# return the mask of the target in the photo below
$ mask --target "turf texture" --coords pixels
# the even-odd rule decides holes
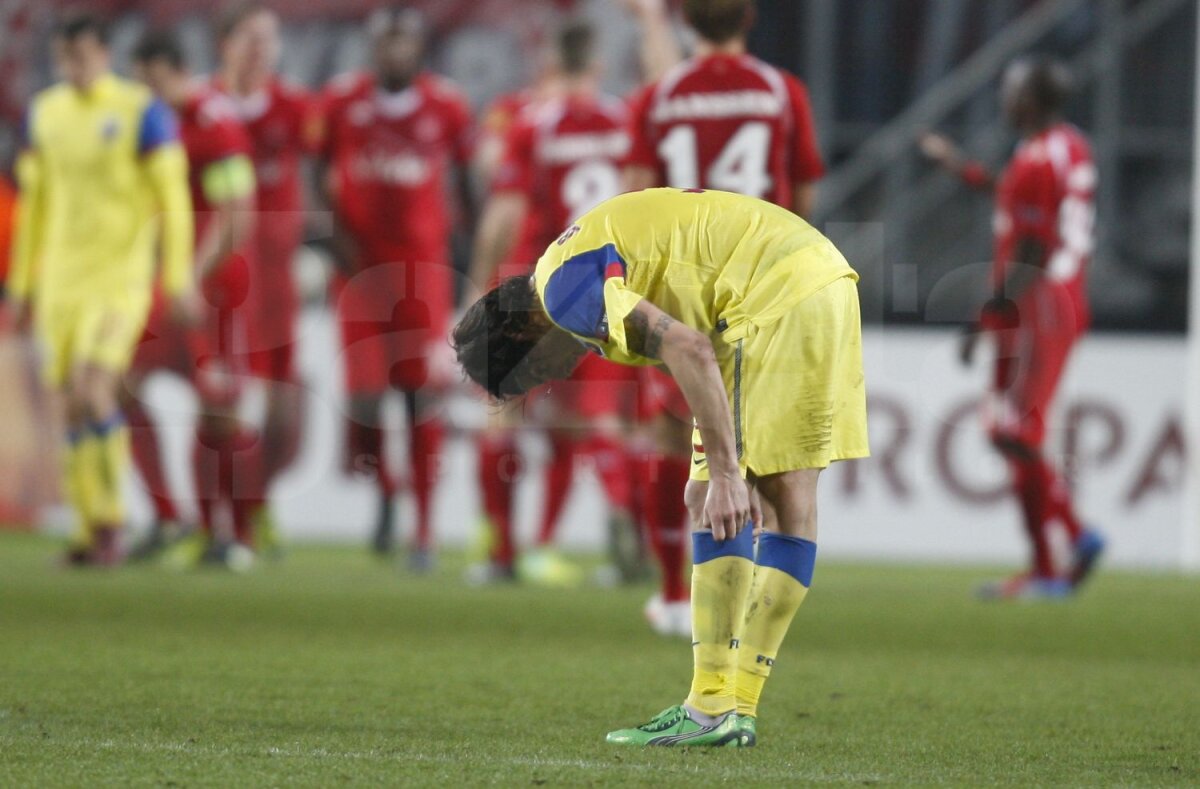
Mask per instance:
[[[0,786],[121,785],[201,786],[360,785],[758,785],[844,784],[1183,785],[1200,783],[1200,590],[1196,578],[1102,574],[1080,599],[1054,604],[982,604],[970,596],[980,570],[823,564],[766,689],[755,750],[620,750],[602,741],[608,729],[640,722],[684,696],[690,668],[689,646],[650,634],[639,613],[649,587],[554,592],[524,588],[467,589],[452,562],[430,577],[409,577],[353,548],[295,549],[284,563],[241,576],[216,571],[179,574],[153,568],[71,573],[51,567],[54,545],[37,537],[0,535]]]

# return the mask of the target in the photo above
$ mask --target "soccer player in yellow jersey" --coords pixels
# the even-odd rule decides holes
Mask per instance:
[[[750,197],[706,190],[655,189],[621,195],[584,214],[553,243],[538,262],[534,276],[507,279],[470,308],[452,335],[465,373],[497,398],[513,398],[544,382],[568,375],[587,349],[626,365],[663,365],[677,381],[695,418],[692,473],[684,495],[693,528],[692,618],[694,671],[689,696],[642,726],[609,733],[608,742],[647,745],[754,745],[758,699],[787,629],[811,583],[816,550],[816,495],[818,475],[830,462],[868,455],[857,275],[828,239],[788,210]],[[770,504],[771,521],[764,523],[759,496]],[[755,558],[753,531],[762,529]]]
[[[111,74],[105,28],[97,18],[82,13],[68,18],[56,27],[52,50],[63,81],[37,94],[29,106],[17,169],[21,194],[10,287],[21,323],[29,314],[42,349],[45,383],[65,398],[68,430],[64,485],[81,527],[67,558],[81,564],[112,564],[118,562],[117,532],[126,516],[120,486],[128,455],[127,437],[117,400],[118,383],[131,358],[149,309],[156,256],[161,253],[161,278],[180,317],[192,313],[192,221],[185,160],[171,112],[144,87]]]

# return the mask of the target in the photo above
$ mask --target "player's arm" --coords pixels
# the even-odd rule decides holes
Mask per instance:
[[[629,124],[628,128],[631,142],[629,154],[624,163],[622,175],[625,191],[639,191],[659,185],[658,168],[658,157],[653,136],[648,127],[648,120],[654,93],[654,86],[648,86],[637,92],[629,101]]]
[[[17,181],[20,195],[17,208],[12,254],[12,265],[7,284],[18,327],[24,328],[28,322],[28,304],[33,292],[40,264],[40,250],[44,219],[42,171],[40,159],[36,151],[28,148],[19,155],[16,165]]]
[[[164,291],[172,297],[183,298],[193,291],[194,280],[192,266],[194,242],[194,227],[186,156],[179,139],[175,117],[163,102],[156,100],[149,105],[143,115],[139,138],[142,170],[157,203],[161,224],[161,280]]]
[[[247,155],[239,153],[216,161],[208,165],[201,174],[201,183],[206,199],[215,211],[214,221],[210,222],[196,249],[197,275],[201,281],[219,267],[236,250],[249,240],[254,228],[254,201],[255,180],[252,160]]]
[[[826,171],[820,151],[808,91],[800,80],[786,73],[785,80],[791,104],[793,135],[792,148],[790,152],[792,192],[791,197],[791,211],[804,218],[810,218],[817,198],[817,184]]]
[[[528,199],[517,191],[500,191],[487,200],[478,225],[468,277],[476,292],[482,292],[491,280],[500,264],[512,251],[528,210]],[[471,299],[470,294],[463,295]]]
[[[623,0],[624,5],[637,18],[641,31],[640,57],[643,81],[648,82],[656,81],[682,60],[682,54],[678,40],[672,28],[667,7],[663,0]]]
[[[934,163],[961,180],[971,188],[983,191],[991,190],[995,183],[995,176],[986,166],[977,161],[969,159],[963,151],[954,142],[944,135],[934,132],[926,132],[919,138],[919,146],[922,153]]]
[[[677,321],[644,298],[625,316],[624,325],[627,348],[649,359],[661,360],[671,373],[684,395],[701,435],[709,465],[710,479],[702,526],[711,528],[716,540],[730,539],[752,519],[748,489],[740,474],[731,409],[712,343],[708,336]]]

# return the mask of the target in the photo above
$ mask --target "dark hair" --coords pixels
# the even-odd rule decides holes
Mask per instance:
[[[704,39],[715,44],[722,44],[745,34],[753,21],[754,0],[683,0],[683,14],[688,24]]]
[[[147,33],[141,38],[132,51],[132,59],[135,63],[144,64],[160,60],[165,61],[168,65],[177,70],[182,70],[186,64],[186,59],[181,44],[175,35],[166,31],[152,31]]]
[[[558,31],[556,40],[561,67],[564,73],[574,76],[584,73],[591,67],[594,55],[595,29],[585,21],[577,21],[566,24]]]
[[[1026,85],[1030,97],[1040,112],[1047,116],[1055,116],[1062,112],[1072,91],[1073,79],[1069,69],[1061,62],[1049,57],[1035,56],[1024,61],[1029,69]]]
[[[530,313],[537,308],[528,275],[506,278],[471,306],[452,332],[452,343],[459,363],[468,377],[497,399],[507,399],[524,394],[529,389],[519,381],[520,366],[541,339],[539,332],[531,331]]]
[[[226,6],[217,17],[215,26],[216,38],[218,42],[223,42],[244,22],[257,14],[272,11],[266,3],[256,0],[245,0],[232,3]]]
[[[89,35],[94,36],[102,45],[107,45],[109,41],[108,24],[98,16],[90,12],[79,10],[73,10],[65,14],[56,24],[54,28],[54,37],[68,42],[72,42]]]

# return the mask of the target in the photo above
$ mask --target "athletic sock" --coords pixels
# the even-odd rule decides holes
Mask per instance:
[[[557,528],[573,479],[578,450],[577,442],[566,436],[551,434],[550,439],[551,451],[545,474],[544,504],[541,523],[536,544],[541,548],[553,543]]]
[[[202,423],[195,428],[192,455],[192,473],[197,507],[201,528],[211,536],[214,532],[214,518],[216,504],[221,497],[222,489],[221,481],[222,453],[224,449],[225,438],[220,431],[210,430]]]
[[[689,460],[666,456],[656,456],[649,459],[645,468],[646,496],[643,512],[649,545],[659,565],[661,573],[661,592],[664,602],[676,602],[688,600],[686,540],[689,527],[683,493],[689,474]]]
[[[443,425],[438,420],[426,420],[413,425],[411,432],[410,447],[412,482],[418,510],[415,543],[417,549],[428,550],[431,546],[431,521],[433,496],[437,481],[444,433]]]
[[[1047,492],[1047,520],[1056,520],[1062,524],[1071,542],[1075,543],[1083,532],[1083,527],[1074,510],[1070,491],[1063,477],[1044,459],[1039,459],[1040,471],[1040,476]]]
[[[152,503],[156,519],[161,522],[178,520],[178,508],[171,494],[164,469],[157,430],[153,420],[140,402],[135,402],[124,409],[129,430],[133,460]]]
[[[720,715],[735,708],[739,642],[744,621],[748,596],[754,572],[752,528],[743,528],[734,539],[717,542],[709,531],[693,532],[692,610],[694,673],[690,692],[686,702],[691,708],[709,715]]]
[[[87,431],[79,429],[70,429],[67,434],[67,442],[64,448],[62,472],[66,497],[76,515],[76,530],[71,542],[78,546],[88,546],[91,542],[91,530],[93,521],[89,497],[90,482],[87,478],[86,469],[89,439]]]
[[[386,460],[384,433],[383,429],[375,426],[365,425],[351,419],[347,421],[346,456],[346,468],[352,475],[364,474],[372,478],[377,484],[381,494],[389,496],[395,495],[397,488],[395,480],[388,468]]]
[[[630,512],[632,508],[632,460],[628,452],[621,442],[609,436],[595,433],[584,442],[583,451],[591,458],[609,504],[612,508],[624,512]]]
[[[89,438],[85,445],[88,449],[87,473],[93,476],[94,498],[91,503],[91,517],[94,522],[115,529],[120,527],[126,519],[123,492],[123,478],[130,455],[128,430],[121,411],[115,411],[104,419],[88,425]]]
[[[480,482],[483,495],[483,508],[493,530],[492,561],[509,568],[515,560],[515,548],[512,531],[512,509],[514,484],[520,469],[520,459],[511,434],[485,436],[480,442],[479,470]]]
[[[253,519],[255,514],[265,503],[265,474],[263,441],[258,431],[241,424],[228,442],[227,460],[230,471],[222,481],[228,486],[221,492],[230,501],[235,540],[249,547],[254,547]]]
[[[1031,543],[1032,555],[1032,571],[1037,577],[1049,578],[1055,575],[1054,565],[1047,535],[1048,507],[1049,495],[1046,478],[1043,472],[1044,466],[1039,458],[1031,460],[1014,460],[1011,464],[1014,487],[1021,506],[1026,531]]]
[[[772,533],[763,533],[759,539],[758,555],[745,618],[736,689],[738,715],[755,716],[762,689],[770,673],[789,626],[811,585],[816,553],[816,543],[804,539]]]

